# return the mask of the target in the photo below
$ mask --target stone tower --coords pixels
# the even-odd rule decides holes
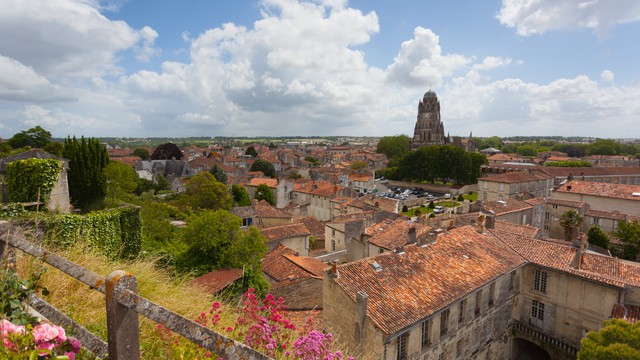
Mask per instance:
[[[442,145],[446,144],[446,139],[444,133],[444,127],[440,117],[440,104],[435,92],[431,90],[425,93],[423,99],[419,102],[417,120],[416,122],[412,144],[412,148],[417,148],[424,145]]]

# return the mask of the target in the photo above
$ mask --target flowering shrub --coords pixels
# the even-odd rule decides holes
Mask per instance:
[[[276,299],[273,295],[269,294],[260,302],[253,288],[248,290],[242,297],[240,306],[236,309],[237,317],[233,326],[225,326],[220,323],[222,312],[221,304],[215,301],[207,313],[203,312],[194,320],[199,324],[242,342],[254,349],[278,359],[331,360],[353,359],[353,357],[344,357],[341,351],[333,351],[334,344],[332,334],[326,334],[314,328],[313,320],[309,318],[304,326],[299,330],[288,318],[284,299],[280,298]],[[173,344],[170,356],[182,358],[200,358],[213,356],[203,349],[195,349],[195,345],[176,335],[161,325],[157,325],[157,331],[163,342]]]
[[[0,354],[2,358],[19,359],[27,358],[32,359],[56,359],[60,360],[64,359],[73,360],[80,351],[82,347],[79,341],[72,337],[67,337],[63,328],[45,323],[34,326],[36,327],[16,325],[9,321],[4,319],[0,321],[0,336],[2,341],[0,345]]]

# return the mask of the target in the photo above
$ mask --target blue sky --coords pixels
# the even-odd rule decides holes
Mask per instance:
[[[135,137],[156,136],[366,135],[412,134],[419,100],[431,87],[440,99],[445,130],[453,135],[473,134],[477,136],[548,135],[614,137],[639,137],[640,103],[640,52],[636,46],[640,28],[640,3],[635,0],[512,0],[496,1],[324,0],[306,1],[284,0],[243,1],[59,0],[0,0],[0,138],[40,124],[58,138],[70,135]]]

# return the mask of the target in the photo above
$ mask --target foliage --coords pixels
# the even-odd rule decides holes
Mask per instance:
[[[263,172],[265,176],[270,176],[268,177],[275,178],[276,174],[274,165],[263,159],[259,158],[254,161],[254,162],[250,168],[250,171],[261,171]]]
[[[140,158],[143,160],[150,160],[151,158],[151,156],[148,150],[144,148],[137,148],[133,151],[132,155]]]
[[[435,205],[433,201],[430,201],[428,205],[429,210],[430,209],[434,209],[435,207]]]
[[[44,146],[44,150],[47,152],[60,157],[63,155],[64,148],[64,144],[60,142],[51,142]]]
[[[62,215],[55,215],[44,218],[45,232],[47,241],[53,245],[62,248],[67,248],[79,242],[86,241],[86,245],[97,250],[111,258],[132,258],[137,256],[141,250],[142,240],[142,225],[140,208],[128,206],[99,212],[91,212],[85,216],[68,214]]]
[[[586,161],[552,161],[550,162],[546,162],[545,161],[544,166],[549,167],[592,167],[592,164]]]
[[[11,154],[13,150],[13,148],[6,142],[0,142],[0,157],[5,157]]]
[[[351,166],[351,169],[356,170],[363,169],[368,167],[368,163],[364,161],[354,161]]]
[[[265,184],[260,184],[256,189],[255,196],[254,198],[259,201],[264,200],[271,205],[274,206],[276,205],[276,200],[270,188]]]
[[[378,143],[375,152],[385,154],[390,161],[393,162],[398,159],[402,158],[410,149],[412,139],[405,135],[398,135],[394,136],[386,136],[381,138]]]
[[[49,143],[52,136],[50,132],[38,126],[22,131],[16,134],[6,142],[14,149],[28,146],[32,148],[43,148]]]
[[[249,155],[253,157],[254,158],[258,157],[259,154],[258,153],[252,144],[251,146],[249,146],[245,152],[246,155]]]
[[[559,222],[561,226],[565,228],[565,241],[571,241],[576,237],[578,228],[582,225],[584,219],[578,211],[574,210],[566,210],[561,216]]]
[[[633,324],[619,319],[613,319],[603,322],[603,328],[596,332],[589,332],[586,337],[582,339],[579,353],[577,359],[580,360],[615,360],[640,359],[640,323]]]
[[[591,244],[607,249],[609,248],[609,238],[607,234],[597,225],[592,225],[589,229],[587,233],[588,241]]]
[[[28,212],[24,207],[22,203],[8,203],[0,205],[0,219],[10,219],[19,218],[25,216]]]
[[[251,205],[251,200],[248,193],[244,187],[244,186],[233,184],[231,188],[231,193],[233,200],[234,206],[247,206]]]
[[[223,184],[227,184],[228,178],[227,180],[227,176],[223,170],[216,164],[214,164],[212,168],[211,168],[209,172],[215,177],[217,181]]]
[[[26,302],[30,295],[41,292],[46,296],[49,290],[39,285],[40,280],[45,270],[40,263],[30,262],[29,279],[22,279],[17,272],[14,259],[10,259],[5,254],[5,258],[0,259],[2,266],[0,270],[0,308],[4,317],[16,324],[21,325],[33,324],[35,319],[28,310]]]
[[[29,159],[14,161],[8,164],[6,170],[5,182],[7,189],[10,202],[30,202],[47,199],[51,191],[58,180],[59,174],[62,169],[62,165],[61,161],[54,159],[42,159],[33,158]]]
[[[499,150],[503,147],[503,142],[501,138],[497,136],[491,136],[493,137],[485,138],[474,138],[473,140],[476,145],[477,148],[481,150],[489,148],[494,148]]]
[[[106,179],[103,170],[105,166],[109,163],[109,156],[104,146],[95,138],[86,139],[82,137],[80,143],[75,137],[65,139],[64,157],[69,159],[68,183],[72,204],[86,211],[90,207],[102,202],[106,195]]]
[[[220,209],[230,209],[232,205],[231,197],[225,185],[221,183],[209,172],[201,172],[187,179],[185,186],[186,190],[182,200],[183,204],[194,208],[211,209],[215,210]]]
[[[613,233],[624,245],[624,252],[622,255],[623,259],[634,260],[635,261],[639,251],[640,241],[640,222],[636,220],[632,221],[618,221],[617,226]]]
[[[303,176],[296,171],[292,171],[288,173],[287,178],[288,179],[295,180],[303,178],[301,177]]]
[[[151,156],[151,160],[171,160],[173,159],[178,160],[182,160],[183,154],[176,144],[170,142],[166,143],[160,145],[156,148]]]
[[[533,157],[537,155],[538,151],[534,146],[528,145],[521,145],[516,148],[516,153],[520,154],[522,156]]]
[[[45,323],[39,324],[33,327],[30,325],[17,325],[4,319],[0,321],[0,340],[3,346],[0,346],[0,354],[4,360],[5,358],[14,359],[69,359],[73,360],[82,348],[81,344],[76,338],[66,336],[65,330],[61,327]]]
[[[464,198],[462,194],[459,194],[458,198],[457,196],[457,201],[461,202],[464,201]]]
[[[107,195],[111,198],[116,198],[120,197],[124,194],[129,194],[134,192],[138,186],[139,178],[133,168],[126,164],[115,161],[111,161],[103,170],[107,184]]]
[[[403,205],[402,209],[400,210],[405,213],[408,212],[408,208],[407,205]]]
[[[320,163],[318,159],[312,156],[305,156],[304,160],[311,163],[314,166],[318,166]]]
[[[468,153],[457,147],[450,145],[441,146],[433,145],[420,147],[416,150],[408,152],[403,158],[398,161],[398,165],[395,170],[386,172],[385,176],[390,179],[403,180],[410,180],[434,182],[439,181],[446,182],[450,180],[460,184],[476,183],[480,173],[480,169],[481,165],[487,163],[486,157],[482,154],[476,153]]]
[[[216,269],[229,268],[252,268],[257,274],[261,274],[261,261],[266,252],[266,240],[257,229],[251,228],[247,231],[240,228],[242,223],[241,219],[223,210],[205,210],[189,217],[183,233],[183,241],[188,247],[181,253],[176,255],[175,266],[178,272],[191,272],[196,275],[201,275]]]

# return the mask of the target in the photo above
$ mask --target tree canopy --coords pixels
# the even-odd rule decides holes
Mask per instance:
[[[247,155],[249,155],[253,157],[254,158],[258,157],[258,155],[257,151],[254,147],[253,145],[252,145],[248,147],[245,153]]]
[[[609,238],[607,234],[597,225],[592,225],[589,229],[587,233],[588,241],[591,244],[607,249],[609,248]]]
[[[235,206],[247,206],[251,205],[251,200],[248,193],[244,187],[240,185],[233,184],[231,188],[231,194],[233,199],[234,205]]]
[[[173,159],[178,160],[182,159],[183,155],[182,151],[178,147],[176,144],[170,142],[166,143],[160,145],[156,148],[151,156],[151,160],[169,160]]]
[[[99,206],[106,196],[107,188],[106,179],[103,170],[109,162],[109,156],[105,147],[95,138],[86,139],[82,137],[80,142],[74,137],[65,139],[63,156],[69,160],[68,183],[71,200],[74,206],[78,207],[85,211],[90,209],[95,206]]]
[[[622,256],[624,259],[633,260],[635,261],[639,251],[640,241],[640,222],[636,220],[632,221],[624,221],[620,220],[622,221],[618,221],[617,226],[613,234],[615,236],[624,244],[624,248]]]
[[[272,191],[271,190],[266,184],[260,184],[257,188],[255,193],[255,197],[253,197],[259,201],[264,200],[270,204],[270,205],[274,206],[276,205],[276,201]]]
[[[584,220],[582,216],[578,211],[574,210],[566,210],[561,216],[559,222],[561,226],[565,228],[565,240],[570,241],[574,240],[578,229],[582,224]]]
[[[186,189],[182,201],[184,205],[196,208],[217,210],[222,209],[227,210],[231,208],[232,202],[231,197],[225,185],[216,180],[214,176],[208,172],[200,172],[187,180],[185,184]]]
[[[142,159],[143,160],[150,160],[151,158],[151,156],[148,150],[144,148],[135,148],[132,154]]]
[[[38,126],[22,131],[16,134],[6,142],[14,149],[21,148],[27,146],[34,148],[43,148],[49,143],[52,136],[50,132]]]
[[[117,198],[125,194],[129,194],[134,192],[138,185],[138,177],[136,172],[131,166],[115,161],[110,161],[108,165],[103,170],[107,184],[107,196],[111,198]]]
[[[210,170],[209,172],[216,178],[216,180],[224,184],[226,184],[228,180],[227,177],[226,173],[216,164],[214,164]]]
[[[375,152],[385,154],[390,161],[396,159],[398,159],[405,155],[409,150],[411,145],[412,139],[406,135],[397,135],[393,136],[388,136],[382,137],[379,141]]]
[[[586,337],[582,339],[579,353],[577,359],[580,360],[619,360],[640,359],[640,323],[633,324],[619,319],[613,319],[603,322],[603,328],[596,332],[589,332]]]
[[[250,169],[250,171],[261,171],[267,176],[274,178],[276,177],[276,174],[274,165],[263,159],[259,158],[255,160]]]

